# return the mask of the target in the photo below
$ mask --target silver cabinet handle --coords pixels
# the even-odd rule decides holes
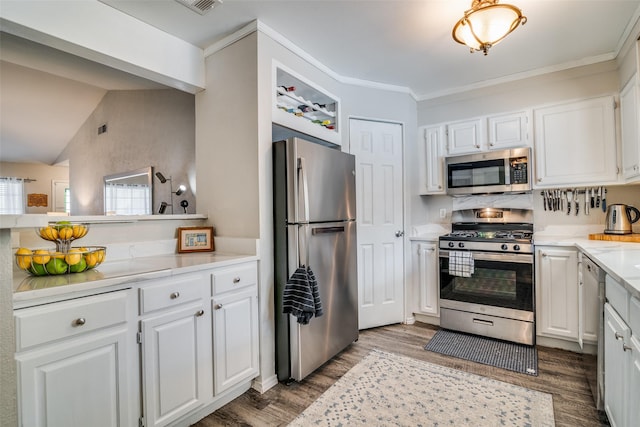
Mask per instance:
[[[241,278],[240,277],[236,277],[233,279],[233,283],[236,284],[240,282],[241,280]]]
[[[196,317],[200,317],[204,315],[204,310],[200,309],[202,310],[197,311],[195,315]]]
[[[214,308],[217,310],[221,309],[224,306],[221,304],[215,304]]]
[[[624,339],[623,335],[622,335],[617,332],[616,331],[614,335],[617,341],[618,340],[622,340]]]
[[[630,347],[626,345],[623,342],[623,351],[632,351],[632,347]]]
[[[400,230],[399,230],[395,232],[395,236],[398,237],[402,237],[404,235],[404,231]]]
[[[84,325],[86,323],[86,319],[81,317],[77,319],[72,322],[72,326],[75,327]]]
[[[180,293],[178,292],[174,292],[170,294],[170,298],[173,299],[177,299],[180,295]]]

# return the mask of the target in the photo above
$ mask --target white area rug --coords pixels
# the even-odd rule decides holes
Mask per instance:
[[[350,370],[292,422],[289,426],[457,426],[554,426],[553,403],[551,395],[480,376],[390,353],[374,350]]]

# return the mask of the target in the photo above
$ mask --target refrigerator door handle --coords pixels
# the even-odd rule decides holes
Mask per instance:
[[[309,207],[308,184],[305,161],[305,157],[298,157],[298,189],[302,188],[302,194],[301,199],[303,202],[303,221],[300,222],[300,226],[304,228],[304,233],[298,233],[299,239],[298,246],[299,250],[298,255],[298,259],[299,265],[306,265],[308,268],[309,256],[309,244],[310,236],[309,213]],[[302,260],[302,246],[305,250],[305,256]],[[301,244],[300,240],[304,237],[305,241]]]

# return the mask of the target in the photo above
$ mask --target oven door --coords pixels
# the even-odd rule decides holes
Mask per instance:
[[[508,317],[521,318],[523,311],[525,316],[522,320],[533,321],[534,303],[533,254],[512,254],[481,252],[472,252],[474,263],[474,271],[471,277],[466,277],[450,274],[449,267],[449,251],[444,250],[439,252],[440,294],[441,307],[460,309],[472,306],[495,307],[494,315],[503,315],[511,313]]]

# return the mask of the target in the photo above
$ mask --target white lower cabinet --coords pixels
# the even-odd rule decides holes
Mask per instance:
[[[212,373],[210,313],[204,299],[141,321],[144,418],[144,425],[158,427],[167,425],[205,403],[212,395],[211,387]]]
[[[136,387],[135,349],[133,323],[127,320],[132,297],[130,289],[116,292],[59,302],[15,311],[17,351],[19,425],[43,427],[129,426],[137,423],[134,410],[136,399],[135,393]]]
[[[213,273],[213,297],[211,302],[213,310],[213,320],[214,352],[215,366],[214,371],[215,385],[214,389],[216,396],[241,382],[258,376],[259,351],[258,310],[257,272],[254,264],[248,264],[219,270]]]
[[[607,301],[604,312],[604,374],[605,378],[604,399],[605,411],[612,427],[636,427],[640,418],[640,406],[637,399],[640,392],[640,331],[633,331],[640,328],[640,302],[637,298],[630,296],[623,286],[607,275],[606,280],[606,289]]]
[[[418,291],[416,303],[418,302],[417,312],[434,316],[439,316],[439,289],[438,260],[437,243],[429,242],[414,242],[412,245],[412,263],[414,288]]]
[[[127,289],[15,310],[18,383],[19,426],[28,427],[131,427],[187,426],[214,410],[219,404],[241,394],[259,373],[258,295],[257,262],[251,261],[157,279],[131,283]]]
[[[578,256],[576,248],[552,247],[537,246],[536,251],[536,319],[537,335],[566,339],[572,341],[578,341],[580,314],[578,303]]]

